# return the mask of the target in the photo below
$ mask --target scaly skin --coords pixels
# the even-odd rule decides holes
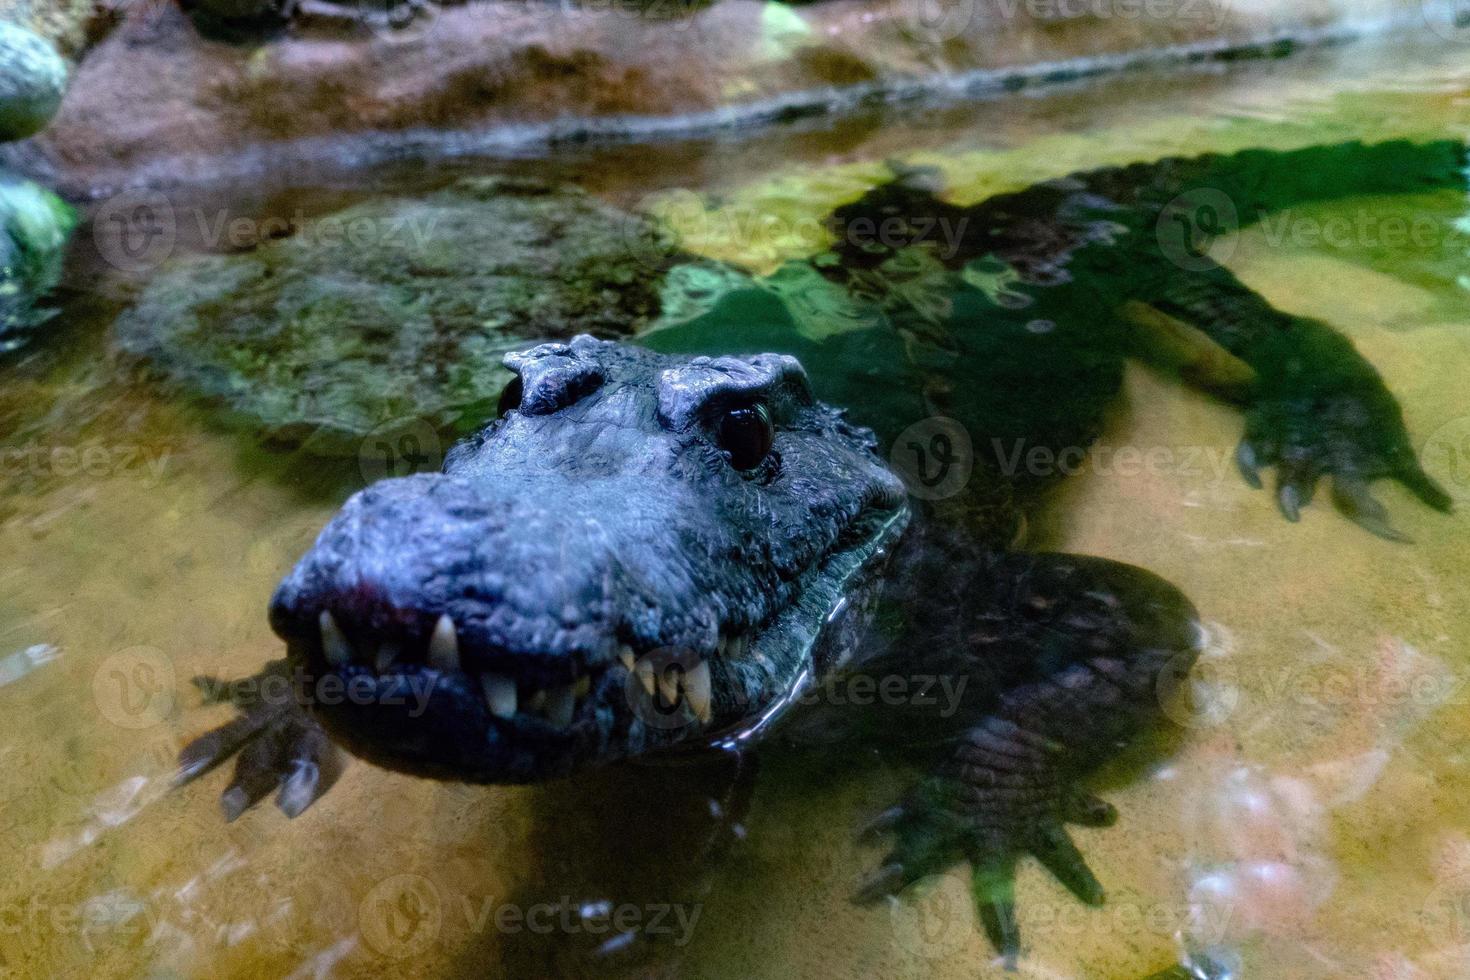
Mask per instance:
[[[932,772],[872,825],[894,845],[857,897],[873,901],[962,859],[972,864],[978,913],[991,940],[1012,962],[1020,951],[1012,894],[1017,859],[1031,853],[1089,904],[1104,894],[1064,829],[1067,823],[1109,824],[1117,814],[1085,790],[1088,773],[1160,717],[1159,692],[1189,669],[1198,648],[1197,614],[1180,592],[1147,572],[1105,559],[1014,550],[1023,516],[1061,471],[1018,468],[1015,453],[1085,449],[1119,387],[1123,357],[1165,337],[1168,361],[1244,406],[1247,422],[1239,457],[1246,479],[1275,464],[1282,513],[1296,521],[1319,476],[1331,475],[1337,507],[1372,532],[1401,539],[1367,489],[1370,479],[1395,477],[1439,510],[1450,502],[1418,466],[1393,395],[1347,340],[1326,325],[1278,311],[1166,230],[1207,192],[1247,222],[1309,199],[1460,185],[1463,147],[1401,143],[1175,160],[1084,173],[962,208],[945,202],[922,173],[906,173],[831,215],[838,245],[793,272],[860,326],[816,343],[799,339],[786,297],[768,282],[730,293],[702,320],[649,337],[660,352],[581,338],[508,357],[517,376],[499,418],[448,455],[443,473],[383,481],[353,496],[275,593],[270,618],[289,655],[266,672],[291,681],[289,697],[239,693],[242,717],[185,748],[180,775],[191,779],[239,752],[224,806],[231,820],[280,784],[279,806],[294,816],[325,790],[330,737],[373,762],[431,777],[491,783],[539,781],[677,744],[750,743],[810,685],[837,674],[941,675],[965,693],[944,715],[915,704],[884,708],[876,729],[926,757]],[[939,505],[912,502],[876,452],[908,424],[936,413],[961,421],[978,450],[965,492]],[[702,358],[678,349],[762,349],[774,338],[804,358],[767,354]],[[912,385],[874,389],[867,367],[879,360]],[[881,242],[858,233],[890,221]]]
[[[911,255],[922,249],[948,274],[983,259],[1008,269],[1007,304],[985,303],[962,288],[925,286],[948,297],[949,314],[915,316],[913,307],[893,311],[888,318],[933,360],[943,355],[964,366],[945,370],[957,392],[943,392],[933,405],[991,435],[999,429],[1044,446],[1078,445],[1076,431],[1096,415],[1079,404],[1067,404],[1074,432],[1040,405],[1006,409],[987,399],[988,389],[1024,399],[1077,399],[1077,365],[1091,364],[1080,398],[1111,397],[1105,364],[1122,353],[1154,357],[1157,337],[1137,332],[1137,310],[1155,310],[1195,333],[1201,359],[1217,355],[1213,370],[1184,376],[1243,404],[1247,425],[1238,456],[1245,479],[1259,487],[1258,469],[1276,465],[1278,506],[1289,520],[1298,521],[1320,477],[1333,477],[1335,505],[1349,518],[1384,538],[1402,538],[1366,487],[1383,476],[1400,481],[1432,508],[1448,511],[1451,499],[1421,470],[1397,403],[1377,372],[1341,334],[1322,322],[1276,310],[1203,252],[1215,235],[1243,228],[1293,207],[1336,198],[1411,193],[1465,186],[1466,147],[1460,142],[1343,144],[1288,152],[1248,151],[1229,156],[1205,155],[1080,173],[962,208],[947,204],[927,189],[922,175],[907,175],[836,211],[832,225],[840,230],[895,214],[907,224],[898,248],[876,247],[870,239],[837,247],[838,262],[821,264],[824,274],[847,285],[913,294],[916,286],[889,271],[901,265],[934,279]],[[1025,328],[1040,319],[1056,324],[1049,350],[1040,350]],[[937,231],[963,228],[955,248],[940,248]],[[1016,372],[1005,360],[1019,358],[1030,371]],[[1040,383],[1041,371],[1052,373],[1052,384]]]

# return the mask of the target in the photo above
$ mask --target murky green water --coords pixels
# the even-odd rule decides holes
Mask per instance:
[[[219,777],[170,793],[173,760],[182,742],[228,715],[199,705],[187,680],[197,673],[243,676],[279,652],[263,612],[272,587],[369,468],[356,458],[328,463],[257,440],[204,406],[179,398],[111,349],[109,326],[147,276],[121,273],[99,259],[84,232],[67,280],[67,307],[48,343],[0,369],[0,713],[0,820],[8,846],[0,882],[0,962],[20,975],[597,975],[723,977],[1001,975],[973,922],[966,875],[958,869],[892,909],[851,906],[851,886],[879,855],[852,843],[851,828],[891,799],[905,775],[802,752],[766,759],[739,845],[711,863],[706,778],[683,770],[623,768],[540,789],[465,788],[418,781],[356,764],[318,805],[291,823],[266,806],[227,826],[218,815]],[[1463,804],[1470,789],[1470,559],[1467,555],[1470,323],[1464,195],[1438,193],[1297,208],[1291,225],[1260,225],[1221,244],[1236,275],[1282,309],[1323,319],[1348,334],[1396,392],[1425,461],[1463,506],[1443,517],[1388,486],[1380,494],[1414,544],[1397,546],[1362,533],[1319,503],[1292,527],[1228,465],[1241,428],[1237,411],[1134,365],[1103,445],[1167,449],[1170,465],[1098,465],[1066,483],[1031,532],[1031,543],[1125,560],[1159,572],[1194,598],[1212,629],[1191,706],[1178,710],[1168,738],[1108,773],[1103,788],[1122,813],[1118,827],[1076,834],[1110,897],[1102,910],[1085,909],[1033,866],[1019,881],[1024,976],[1137,978],[1175,963],[1183,946],[1218,945],[1241,957],[1245,977],[1470,977],[1470,821]],[[202,188],[173,196],[175,206],[250,217],[323,213],[379,193],[438,185],[469,171],[573,177],[601,197],[684,221],[685,247],[763,271],[814,251],[809,222],[886,176],[885,160],[937,166],[962,203],[1098,164],[1252,147],[1293,148],[1332,141],[1457,137],[1470,121],[1470,51],[1352,48],[1299,60],[1162,79],[1142,77],[993,104],[920,108],[718,141],[568,152],[550,160],[467,161],[362,174],[280,174],[254,187]],[[558,925],[546,932],[496,919],[500,908],[599,900],[625,906],[646,925],[658,913],[667,941],[591,959],[604,937]],[[1301,234],[1369,211],[1429,229],[1421,239]],[[742,232],[723,218],[744,212],[762,219]],[[210,247],[185,229],[181,248]]]

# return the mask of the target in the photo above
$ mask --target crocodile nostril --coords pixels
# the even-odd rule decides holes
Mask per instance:
[[[503,417],[509,412],[520,408],[524,393],[524,385],[521,377],[517,375],[508,383],[499,396],[497,407],[497,417]]]

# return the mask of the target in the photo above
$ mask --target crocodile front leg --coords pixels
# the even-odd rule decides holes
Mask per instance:
[[[1322,322],[1279,311],[1221,266],[1162,276],[1141,292],[1146,308],[1200,333],[1203,342],[1218,344],[1223,355],[1245,375],[1238,379],[1235,397],[1244,403],[1247,424],[1236,457],[1245,481],[1260,489],[1260,469],[1275,466],[1278,508],[1289,521],[1298,521],[1322,477],[1332,478],[1332,501],[1345,516],[1376,535],[1401,542],[1408,538],[1391,524],[1386,508],[1369,493],[1370,482],[1385,478],[1400,482],[1431,508],[1449,512],[1452,498],[1425,473],[1409,436],[1399,404],[1379,374],[1346,337]],[[1194,378],[1207,387],[1222,388],[1206,378]]]
[[[341,756],[318,723],[306,712],[295,692],[296,678],[287,659],[270,661],[256,676],[226,683],[212,678],[194,679],[208,701],[232,703],[239,711],[238,717],[192,740],[180,752],[175,785],[182,785],[208,772],[232,756],[237,756],[233,777],[220,798],[226,821],[232,821],[279,786],[275,804],[289,817],[297,816],[328,790],[342,770]]]
[[[1193,607],[1176,589],[1146,571],[1108,560],[1060,554],[1010,554],[971,564],[943,552],[918,579],[920,644],[911,637],[884,660],[896,665],[906,649],[932,651],[910,654],[906,671],[919,664],[965,677],[975,693],[951,719],[952,735],[942,740],[941,761],[898,804],[877,817],[868,831],[893,834],[893,847],[856,895],[860,902],[876,901],[964,859],[970,863],[977,911],[992,943],[1013,964],[1021,945],[1015,917],[1014,880],[1019,859],[1033,855],[1084,903],[1101,904],[1104,891],[1067,832],[1067,823],[1107,826],[1117,817],[1114,809],[1085,790],[1086,776],[1161,717],[1159,693],[1192,666],[1201,634]],[[946,723],[935,717],[905,718],[901,727],[922,739]],[[952,622],[921,612],[930,603],[952,610]]]

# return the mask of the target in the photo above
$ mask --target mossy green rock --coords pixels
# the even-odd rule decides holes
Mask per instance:
[[[48,123],[59,107],[66,85],[68,74],[66,62],[50,41],[17,24],[0,20],[0,141],[21,139],[40,130]]]
[[[271,438],[325,455],[357,454],[366,434],[395,423],[426,424],[451,437],[475,427],[486,419],[510,374],[500,364],[503,353],[534,340],[565,338],[583,331],[611,338],[635,333],[659,313],[663,270],[674,261],[649,221],[612,208],[579,191],[520,180],[473,178],[426,197],[377,200],[350,207],[243,254],[186,257],[160,269],[134,306],[116,321],[116,339],[125,351],[148,358],[169,379],[194,393],[216,399]]]
[[[41,304],[45,294],[55,286],[60,277],[66,244],[76,223],[75,211],[53,193],[31,182],[0,171],[0,354],[23,345],[34,329],[55,314]]]

